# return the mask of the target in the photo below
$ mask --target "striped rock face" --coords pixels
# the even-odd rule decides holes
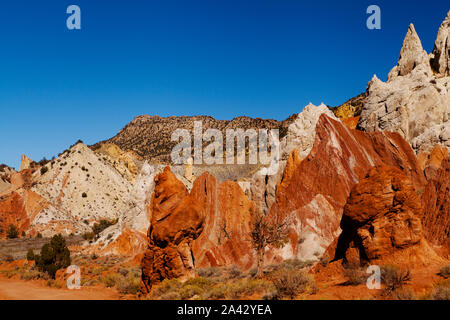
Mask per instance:
[[[418,189],[425,185],[425,180],[423,174],[418,165],[414,153],[409,145],[398,133],[380,132],[367,133],[350,129],[340,122],[322,115],[317,125],[314,145],[307,158],[289,166],[289,182],[283,181],[277,190],[276,201],[269,212],[293,215],[295,219],[292,227],[291,240],[288,245],[281,250],[275,250],[271,259],[290,258],[308,259],[317,260],[324,253],[329,244],[335,240],[340,234],[340,224],[344,207],[351,190],[367,173],[371,167],[383,164],[400,168],[413,182],[414,187]]]

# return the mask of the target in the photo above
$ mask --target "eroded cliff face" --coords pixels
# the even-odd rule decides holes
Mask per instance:
[[[427,185],[423,193],[422,197],[424,212],[424,217],[423,221],[425,237],[431,242],[437,245],[443,245],[450,249],[450,244],[449,240],[450,236],[450,157],[448,157],[442,161],[439,169]]]
[[[341,226],[343,231],[338,241],[335,259],[343,258],[345,262],[355,265],[362,265],[369,262],[374,264],[391,263],[398,265],[406,265],[410,267],[414,265],[424,265],[442,261],[428,244],[424,237],[422,225],[423,212],[420,200],[412,181],[398,168],[381,165],[371,168],[367,175],[353,188],[345,206]]]
[[[380,132],[366,133],[356,130],[349,129],[340,122],[322,115],[317,125],[314,146],[306,159],[293,161],[287,168],[285,172],[286,180],[281,182],[277,190],[276,200],[270,211],[293,215],[295,217],[291,232],[291,242],[281,250],[276,250],[268,257],[285,259],[294,257],[304,260],[317,260],[324,252],[328,246],[340,233],[340,223],[344,206],[353,186],[361,180],[371,167],[383,164],[398,167],[411,179],[416,189],[423,188],[426,182],[416,160],[414,153],[409,145],[398,133]]]
[[[190,276],[196,268],[215,266],[237,265],[244,269],[249,269],[253,264],[253,253],[250,246],[250,224],[253,205],[236,182],[227,181],[222,183],[218,182],[211,174],[205,173],[197,178],[190,193],[167,167],[155,179],[155,189],[149,209],[151,217],[151,224],[148,234],[148,246],[142,261],[142,290],[147,293],[152,286],[167,278]]]

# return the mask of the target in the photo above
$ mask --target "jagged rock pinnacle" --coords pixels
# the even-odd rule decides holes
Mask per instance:
[[[445,19],[441,25],[438,32],[431,58],[430,63],[434,71],[445,76],[449,76],[450,74],[450,19],[450,10]]]

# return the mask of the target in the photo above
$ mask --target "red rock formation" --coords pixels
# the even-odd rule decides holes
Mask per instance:
[[[161,281],[166,278],[180,277],[193,269],[193,261],[190,247],[193,240],[198,237],[201,232],[203,225],[203,217],[202,208],[197,200],[193,197],[189,196],[187,189],[175,176],[167,166],[163,172],[155,177],[155,190],[151,202],[151,225],[148,234],[148,248],[144,254],[142,262],[142,290],[147,293],[152,285]]]
[[[356,116],[354,117],[350,117],[342,119],[341,120],[344,124],[345,125],[350,129],[356,129],[358,122],[360,118],[360,116]]]
[[[21,190],[12,192],[9,194],[0,198],[0,237],[6,237],[6,232],[10,225],[13,225],[17,227],[20,234],[22,231],[29,232],[30,230],[30,223],[39,212],[47,206],[47,203],[44,199],[34,192],[29,190]]]
[[[313,259],[322,254],[328,246],[340,233],[339,225],[341,220],[343,207],[352,188],[368,171],[372,166],[384,164],[401,168],[404,173],[412,179],[414,186],[418,189],[424,187],[425,181],[422,171],[418,167],[415,155],[407,142],[398,133],[380,132],[368,133],[349,129],[341,123],[322,115],[317,124],[315,143],[308,157],[296,166],[287,185],[281,185],[277,191],[276,203],[271,208],[272,212],[279,211],[285,214],[293,214],[296,218],[291,231],[296,235],[287,247],[273,255],[284,258],[297,257],[303,259]]]
[[[423,213],[419,198],[411,180],[398,168],[383,166],[376,166],[371,169],[365,178],[360,181],[352,190],[345,206],[341,225],[342,233],[338,241],[335,259],[342,258],[346,261],[355,264],[367,262],[378,264],[387,262],[410,266],[418,263],[425,265],[433,261],[441,261],[428,245],[423,234],[421,221]]]
[[[211,174],[205,173],[196,180],[190,195],[184,186],[167,167],[163,172],[155,178],[155,192],[153,196],[150,209],[151,217],[151,225],[148,235],[149,244],[142,261],[142,292],[149,292],[151,286],[165,279],[189,275],[194,269],[208,266],[229,265],[235,264],[248,269],[253,265],[253,254],[249,242],[251,211],[253,206],[237,183],[228,181],[220,184]]]
[[[252,267],[253,263],[253,252],[250,245],[251,215],[251,210],[253,210],[253,204],[247,197],[237,183],[229,181],[220,184],[210,173],[205,173],[195,181],[191,195],[201,203],[205,213],[205,219],[203,231],[199,237],[193,241],[192,249],[196,267],[219,266],[224,266],[237,265],[244,269],[248,269]]]
[[[424,209],[424,216],[423,221],[425,236],[428,240],[435,244],[440,245],[447,243],[450,237],[450,157],[447,157],[442,163],[439,169],[427,185],[422,196],[422,201]]]

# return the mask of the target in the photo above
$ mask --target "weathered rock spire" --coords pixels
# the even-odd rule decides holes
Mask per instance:
[[[450,76],[450,10],[445,19],[441,25],[438,32],[433,51],[432,56],[430,63],[434,71],[445,76]]]

